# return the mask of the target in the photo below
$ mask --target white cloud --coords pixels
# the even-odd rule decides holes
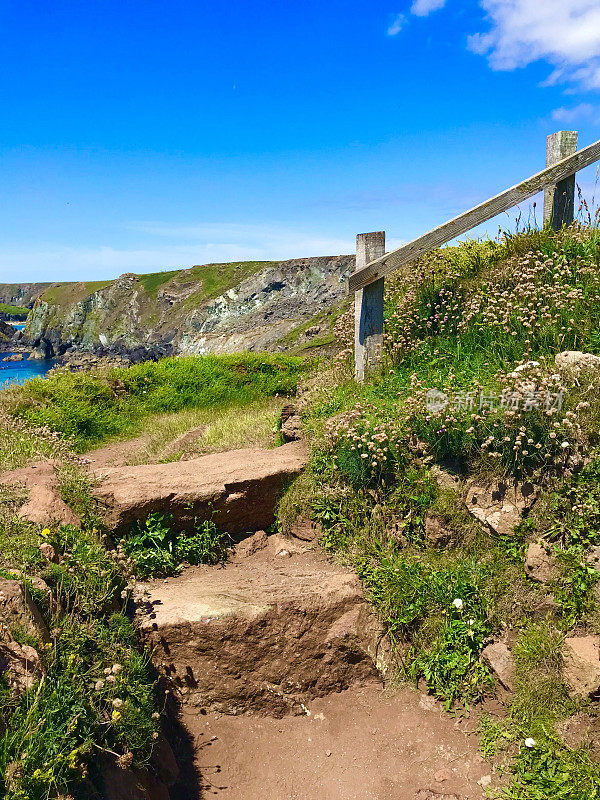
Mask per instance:
[[[553,120],[560,123],[568,124],[572,124],[580,120],[591,120],[596,121],[600,120],[600,108],[589,103],[581,103],[569,108],[564,106],[553,110],[551,115]]]
[[[487,12],[491,27],[486,33],[477,33],[469,38],[469,47],[473,52],[487,55],[491,67],[496,70],[512,70],[542,59],[552,64],[555,68],[547,83],[572,82],[586,89],[600,89],[600,3],[596,0],[481,0],[481,6]]]
[[[445,4],[447,0],[414,0],[411,9],[411,13],[418,16],[426,16],[433,11],[441,9]]]
[[[109,279],[126,272],[140,273],[188,267],[198,264],[250,260],[272,260],[352,253],[355,245],[352,239],[322,237],[275,226],[222,224],[217,223],[185,226],[146,222],[130,225],[131,230],[172,240],[168,243],[136,248],[119,248],[103,246],[83,248],[56,246],[13,249],[3,246],[0,255],[0,282],[69,281]]]
[[[394,36],[398,34],[402,29],[404,25],[405,21],[405,16],[402,14],[398,14],[394,19],[386,31],[389,36]]]

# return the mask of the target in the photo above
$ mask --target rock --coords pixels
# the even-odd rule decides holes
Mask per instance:
[[[557,369],[570,377],[577,378],[582,372],[595,371],[600,370],[600,357],[589,353],[584,353],[580,351],[566,351],[556,355],[555,362]]]
[[[311,338],[317,335],[321,332],[321,325],[312,325],[305,330],[304,334],[306,338]]]
[[[461,487],[461,472],[458,467],[454,468],[447,468],[441,464],[434,464],[430,470],[430,474],[437,483],[440,488],[444,489],[459,490]]]
[[[556,560],[552,551],[541,543],[537,542],[533,542],[529,544],[525,561],[525,571],[528,576],[535,581],[544,584],[548,583],[557,577],[557,572]]]
[[[17,580],[0,578],[0,622],[9,629],[13,627],[22,628],[32,635],[41,638],[43,642],[50,642],[50,634],[42,616],[25,584]]]
[[[464,800],[461,796],[455,794],[441,793],[433,791],[429,789],[422,789],[417,791],[414,796],[414,800]]]
[[[145,520],[149,514],[156,512],[171,515],[176,528],[188,527],[196,520],[212,519],[219,528],[233,534],[266,528],[274,522],[276,503],[284,487],[290,479],[301,473],[307,462],[307,454],[301,443],[292,443],[271,450],[249,449],[213,454],[196,459],[166,463],[104,469],[99,486],[94,491],[94,496],[105,506],[108,526],[117,533],[127,533],[134,520]]]
[[[268,542],[268,537],[265,531],[260,530],[253,535],[241,541],[236,547],[236,556],[240,558],[244,558],[252,555],[267,546]]]
[[[304,518],[298,518],[291,527],[290,534],[293,537],[305,542],[311,542],[317,540],[322,535],[322,529],[320,523]]]
[[[7,362],[18,362],[23,360],[24,358],[24,354],[22,353],[15,353],[10,355],[3,358],[2,361]]]
[[[21,518],[31,522],[43,525],[51,525],[57,523],[80,526],[80,519],[61,498],[58,488],[58,479],[56,473],[56,468],[59,462],[52,460],[42,460],[28,467],[0,474],[0,482],[5,484],[20,483],[24,484],[29,491],[29,499],[18,512]]]
[[[507,691],[512,691],[514,687],[515,669],[515,665],[513,657],[510,650],[506,644],[500,641],[488,644],[482,651],[482,659],[502,685]]]
[[[301,418],[294,405],[287,405],[283,407],[281,414],[281,431],[284,441],[288,442],[301,440],[303,436],[303,428]]]
[[[563,663],[562,677],[573,695],[586,697],[600,689],[600,636],[580,636],[566,638],[562,649]]]
[[[346,688],[352,684],[377,677],[375,659],[380,657],[381,628],[364,596],[357,575],[329,561],[323,553],[300,547],[291,559],[276,556],[283,539],[276,535],[269,537],[269,546],[239,560],[234,558],[222,568],[192,567],[170,582],[154,581],[139,588],[150,592],[149,612],[140,617],[141,635],[173,691],[194,707],[230,714],[252,713],[279,716],[289,713],[305,714],[304,707],[311,699]]]
[[[425,519],[425,536],[427,544],[433,547],[439,548],[444,547],[450,544],[452,540],[452,533],[450,529],[446,527],[440,519],[428,513]]]
[[[246,270],[236,271],[217,297],[207,297],[203,284],[202,271],[197,267],[177,271],[153,293],[148,293],[140,276],[129,273],[92,290],[87,282],[72,283],[58,298],[54,292],[42,293],[29,315],[27,325],[29,337],[36,343],[42,339],[51,343],[56,353],[74,347],[98,352],[120,346],[128,351],[153,348],[166,354],[227,353],[285,348],[284,336],[309,322],[317,313],[326,311],[345,297],[346,279],[355,266],[355,255],[342,255],[257,263],[253,274]]]
[[[54,547],[49,543],[45,542],[40,545],[39,550],[42,555],[48,562],[55,563],[59,563],[59,558]]]
[[[492,780],[492,776],[488,774],[481,777],[478,781],[477,784],[483,788],[486,788],[491,785]]]
[[[510,535],[524,514],[528,513],[537,499],[537,493],[532,484],[528,483],[511,486],[503,482],[499,482],[484,487],[473,482],[469,485],[465,502],[468,510],[475,518],[499,535]]]
[[[0,641],[0,671],[7,676],[8,682],[15,693],[20,697],[33,686],[36,681],[40,679],[43,673],[40,656],[34,648],[28,645],[22,645],[3,634],[3,641]]]

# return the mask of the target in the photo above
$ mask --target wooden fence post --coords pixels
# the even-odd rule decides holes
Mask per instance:
[[[565,225],[572,224],[574,217],[575,193],[575,174],[559,182],[555,187],[546,187],[544,194],[544,224],[550,223],[553,230],[558,231]],[[577,152],[577,145],[578,135],[577,131],[560,131],[547,136],[546,167],[551,166],[563,159]]]
[[[366,376],[380,368],[382,361],[384,309],[384,278],[380,278],[355,293],[355,379],[362,383]],[[357,234],[356,261],[356,269],[359,269],[375,259],[385,255],[385,231]]]

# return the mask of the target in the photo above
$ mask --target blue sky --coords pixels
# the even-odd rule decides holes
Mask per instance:
[[[0,281],[96,279],[216,261],[280,258],[352,252],[356,232],[385,229],[391,246],[410,239],[544,167],[546,134],[562,128],[579,130],[581,146],[600,138],[600,3],[595,0],[376,0],[369,3],[304,0],[186,3],[173,0],[0,0]],[[593,167],[580,177],[588,196],[593,193],[595,172]]]

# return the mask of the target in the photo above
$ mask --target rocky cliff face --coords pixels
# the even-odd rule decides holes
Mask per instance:
[[[47,283],[29,283],[27,284],[0,284],[0,303],[4,303],[17,306],[29,306],[46,290],[53,284]]]
[[[49,348],[55,355],[71,347],[90,350],[108,348],[131,350],[139,347],[183,354],[220,353],[271,348],[292,330],[343,299],[346,294],[346,279],[354,267],[354,256],[334,256],[291,260],[283,262],[243,262],[239,264],[208,265],[175,272],[142,276],[126,274],[111,282],[54,285],[41,294],[28,318],[25,334],[33,343]]]

